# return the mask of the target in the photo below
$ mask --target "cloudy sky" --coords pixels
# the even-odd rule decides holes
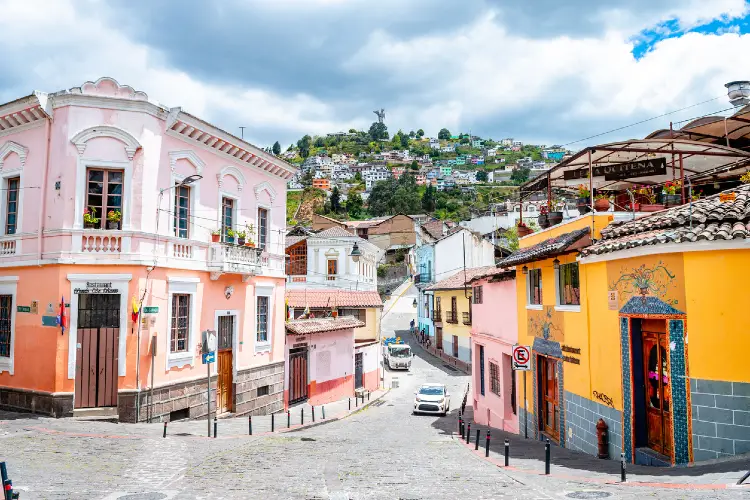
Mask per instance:
[[[371,110],[385,108],[390,132],[423,128],[430,136],[443,127],[497,139],[509,136],[531,143],[569,143],[612,129],[709,100],[702,105],[591,140],[571,144],[571,150],[586,144],[644,136],[656,128],[729,107],[723,84],[731,80],[750,79],[750,3],[743,0],[279,0],[0,0],[0,99],[4,102],[36,90],[54,92],[106,75],[146,92],[151,99],[169,106],[179,106],[236,134],[243,125],[247,139],[263,147],[279,139],[285,147],[302,135],[369,127],[375,117]]]

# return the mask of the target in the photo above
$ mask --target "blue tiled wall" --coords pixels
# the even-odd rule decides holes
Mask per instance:
[[[689,442],[690,436],[688,422],[688,402],[684,337],[684,320],[669,320],[670,358],[670,379],[673,411],[675,464],[687,464],[689,460]]]
[[[623,412],[622,414],[624,451],[627,461],[631,462],[633,457],[631,429],[632,431],[632,425],[631,419],[632,411],[632,405],[631,400],[632,396],[631,379],[630,354],[630,341],[629,318],[621,317],[620,323],[621,356],[622,376],[623,398]]]

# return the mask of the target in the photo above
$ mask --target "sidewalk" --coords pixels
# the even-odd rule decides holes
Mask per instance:
[[[440,360],[453,366],[457,369],[468,375],[471,375],[471,365],[460,360],[452,356],[445,354],[443,350],[437,350],[435,346],[426,347],[418,342],[418,336],[415,332],[413,336],[414,340],[414,345],[418,346],[424,352]]]
[[[750,469],[750,456],[747,455],[720,461],[713,461],[688,467],[661,468],[627,464],[627,486],[644,486],[668,488],[703,489],[714,489],[737,488],[743,490],[750,490],[750,484],[736,486],[737,481]],[[473,408],[467,404],[465,416],[467,422],[471,422],[470,445],[458,435],[457,413],[450,419],[441,419],[435,423],[446,432],[452,434],[456,441],[483,459],[504,468],[504,440],[510,440],[510,471],[538,475],[544,475],[545,444],[532,438],[525,439],[521,436],[491,428],[490,457],[485,459],[485,443],[487,427],[473,424]],[[551,477],[561,479],[600,484],[620,484],[620,460],[605,460],[583,453],[551,445]],[[474,452],[477,428],[480,430],[479,451]]]
[[[82,437],[112,439],[143,439],[162,438],[164,427],[162,422],[130,424],[120,424],[102,421],[84,421],[70,418],[56,419],[29,415],[6,412],[1,412],[3,430],[30,431],[74,437]],[[364,396],[364,402],[353,397],[315,407],[313,420],[313,407],[306,403],[294,406],[287,412],[252,417],[252,436],[271,435],[272,425],[275,433],[291,432],[344,419],[381,399],[389,391],[380,389]],[[167,437],[194,438],[207,439],[208,428],[207,419],[171,422],[167,424]],[[235,418],[217,418],[218,439],[233,439],[249,436],[250,421],[247,415]],[[214,424],[213,418],[210,422],[212,439]]]

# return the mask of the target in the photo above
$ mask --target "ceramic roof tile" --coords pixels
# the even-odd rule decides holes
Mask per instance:
[[[298,320],[293,320],[289,321],[285,324],[287,332],[296,335],[319,333],[348,329],[358,328],[366,325],[362,321],[350,316],[345,316],[337,318],[322,318]]]
[[[293,245],[297,243],[306,239],[308,237],[304,236],[286,236],[285,239],[285,248],[288,248]]]
[[[336,307],[340,308],[344,307],[383,307],[383,303],[380,296],[377,291],[356,291],[332,289],[286,289],[285,296],[289,306],[294,308],[307,307],[315,308]]]
[[[440,220],[436,220],[422,224],[422,228],[433,238],[438,239],[443,236],[444,222]]]
[[[427,288],[427,290],[450,290],[462,288],[472,280],[476,276],[482,275],[495,269],[495,266],[485,266],[483,267],[473,268],[460,271],[446,279],[442,280]]]
[[[318,233],[313,236],[323,238],[346,237],[350,237],[357,236],[351,232],[338,226],[334,226]]]
[[[585,255],[598,255],[624,249],[655,244],[703,241],[714,241],[750,238],[750,184],[723,191],[722,195],[734,195],[734,200],[722,201],[719,193],[696,201],[690,204],[668,209],[627,222],[612,223],[601,232],[603,239],[581,251]]]
[[[571,232],[562,234],[548,239],[527,248],[520,249],[498,263],[498,266],[506,267],[513,266],[544,259],[556,255],[563,253],[570,247],[589,235],[590,231],[590,227],[586,227]]]

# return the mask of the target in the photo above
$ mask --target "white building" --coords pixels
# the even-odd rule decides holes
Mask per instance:
[[[429,141],[429,146],[433,149],[439,149],[440,147],[440,143],[439,139],[435,138],[430,138]]]
[[[370,191],[374,185],[378,182],[386,180],[392,176],[391,171],[384,167],[373,167],[363,172],[362,176],[365,181],[366,185],[366,190]]]
[[[486,150],[485,155],[487,157],[495,157],[497,154],[497,148],[490,148]]]
[[[450,143],[440,148],[440,150],[441,152],[446,153],[450,153],[455,152],[456,149],[454,144]]]
[[[513,146],[514,142],[513,138],[505,138],[500,141],[500,144],[505,147],[509,147]]]

